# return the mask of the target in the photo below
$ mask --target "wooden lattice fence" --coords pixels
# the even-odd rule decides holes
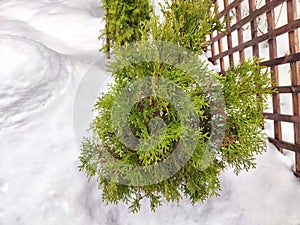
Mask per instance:
[[[268,67],[272,77],[275,82],[278,93],[273,94],[272,99],[272,110],[263,114],[267,120],[272,120],[274,128],[274,135],[268,139],[272,143],[282,152],[286,150],[295,152],[295,168],[294,173],[300,177],[300,79],[299,64],[300,58],[298,32],[300,25],[300,20],[297,16],[297,0],[235,0],[231,2],[227,0],[217,0],[218,10],[217,12],[222,20],[226,17],[226,32],[220,32],[211,34],[210,39],[211,46],[210,50],[211,54],[210,61],[220,65],[220,73],[226,74],[226,69],[234,66],[234,64],[241,62],[250,56],[264,57],[261,64]],[[283,139],[282,123],[288,123],[292,125],[293,137],[289,137],[289,141]],[[286,113],[287,109],[281,104],[283,96],[289,95],[292,103],[290,113]],[[283,54],[277,50],[285,47],[288,50]],[[285,79],[285,83],[280,81]]]

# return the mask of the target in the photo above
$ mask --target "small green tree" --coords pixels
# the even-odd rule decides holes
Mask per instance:
[[[264,132],[260,129],[263,124],[262,112],[267,94],[271,93],[271,81],[256,59],[250,60],[227,71],[227,76],[223,77],[208,70],[206,64],[195,57],[191,57],[187,49],[201,55],[207,44],[205,37],[212,32],[223,28],[217,16],[212,13],[215,6],[209,0],[195,0],[191,1],[173,0],[162,10],[165,19],[161,22],[157,17],[153,17],[141,32],[141,44],[133,46],[127,44],[119,51],[114,52],[114,58],[109,66],[115,81],[108,92],[103,94],[96,102],[95,109],[98,115],[91,125],[92,137],[85,139],[82,144],[81,164],[80,169],[86,171],[89,176],[99,176],[99,186],[103,191],[102,197],[104,201],[115,203],[124,201],[134,213],[140,210],[142,199],[149,198],[152,211],[161,204],[162,199],[169,201],[178,201],[184,196],[190,199],[193,204],[218,194],[220,187],[219,174],[225,167],[232,166],[238,174],[243,168],[247,170],[255,166],[255,155],[265,150]],[[215,117],[223,115],[227,116],[221,143],[212,138],[218,130],[213,128],[212,121],[216,121]],[[224,99],[224,105],[213,104],[209,103],[218,97],[218,88]],[[166,88],[162,90],[154,89],[151,93],[148,83],[155,87],[163,83]],[[137,99],[128,112],[125,110],[131,98]],[[138,63],[135,58],[153,57],[158,60],[142,60]],[[130,87],[137,80],[142,80],[148,78],[150,83],[139,82]],[[175,96],[176,101],[168,101],[168,96]],[[168,43],[182,47],[173,49]],[[161,163],[171,159],[171,163],[167,163],[160,167]],[[216,88],[210,77],[219,84]],[[126,88],[132,96],[123,93]],[[206,150],[210,148],[215,148],[213,153]],[[181,96],[187,96],[191,103]],[[137,88],[139,92],[130,92]],[[123,119],[123,115],[127,115],[127,119]],[[162,139],[158,132],[163,133]],[[138,50],[131,49],[137,46]],[[158,166],[159,170],[152,169]],[[165,100],[161,95],[166,96]]]
[[[144,26],[146,22],[150,20],[150,16],[153,10],[148,0],[120,0],[116,1],[112,0],[101,0],[102,6],[105,10],[105,23],[106,21],[105,29],[103,33],[100,37],[105,39],[105,43],[101,50],[107,53],[109,57],[111,49],[114,45],[118,46],[140,40],[141,36],[141,30]]]

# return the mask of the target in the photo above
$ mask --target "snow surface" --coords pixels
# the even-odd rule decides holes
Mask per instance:
[[[84,173],[78,173],[79,153],[78,142],[91,119],[84,109],[92,108],[95,93],[89,93],[96,88],[104,88],[110,77],[104,70],[105,61],[103,55],[98,52],[100,44],[97,38],[104,25],[100,18],[103,14],[97,0],[1,0],[0,5],[0,172],[0,225],[111,225],[155,225],[159,224],[170,225],[184,224],[191,225],[197,224],[210,225],[300,225],[300,183],[293,175],[290,169],[293,163],[289,158],[278,153],[274,146],[268,145],[268,151],[257,158],[257,169],[242,173],[237,177],[230,169],[221,174],[222,186],[221,197],[212,198],[206,202],[191,206],[186,199],[178,204],[166,203],[154,213],[150,212],[148,202],[144,204],[140,213],[132,215],[125,204],[107,206],[100,201],[100,193],[93,178],[89,183]],[[267,132],[271,133],[271,125],[267,124]],[[293,136],[289,132],[286,136]]]

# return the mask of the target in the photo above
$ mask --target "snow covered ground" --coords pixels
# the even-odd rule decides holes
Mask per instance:
[[[179,204],[168,203],[158,209],[156,213],[151,213],[146,201],[141,212],[133,216],[124,204],[116,206],[101,203],[95,179],[88,182],[85,174],[78,172],[78,142],[89,119],[85,111],[79,109],[93,105],[93,94],[88,91],[104,87],[109,77],[104,70],[105,58],[98,50],[100,44],[97,38],[103,25],[99,18],[103,15],[97,0],[1,0],[0,5],[0,179],[0,225],[132,225],[175,225],[179,224],[196,225],[300,225],[300,183],[291,172],[292,162],[286,157],[278,153],[273,146],[268,145],[268,151],[257,158],[257,169],[237,176],[230,170],[224,172],[221,177],[222,185],[221,197],[213,198],[204,203],[191,206],[186,199]],[[80,80],[87,74],[95,79]],[[90,67],[96,59],[97,63]]]

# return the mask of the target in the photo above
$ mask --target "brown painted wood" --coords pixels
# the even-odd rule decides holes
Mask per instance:
[[[244,40],[243,35],[243,31],[242,27],[241,27],[237,29],[238,35],[238,43],[239,45],[243,44]],[[239,5],[241,4],[237,5],[235,9],[236,13],[236,20],[239,21],[242,19],[241,5]],[[239,56],[240,62],[243,62],[245,60],[245,56],[244,49],[240,49],[242,50],[239,50]]]
[[[233,45],[232,44],[232,38],[231,33],[228,33],[227,36],[227,43],[228,49],[232,49]],[[226,29],[229,30],[230,28],[230,11],[227,11],[229,12],[225,15],[226,21]],[[229,54],[229,64],[232,69],[234,67],[234,63],[233,54]],[[224,4],[224,7],[225,9],[228,8],[228,0],[223,0]]]
[[[289,32],[289,48],[290,54],[294,54],[298,52],[299,51],[298,34],[298,30],[294,30]],[[297,16],[296,14],[297,10],[297,4],[296,0],[288,0],[287,3],[287,15],[288,23],[291,23],[296,20]],[[291,81],[292,85],[300,85],[299,62],[291,62],[290,65]],[[292,93],[293,111],[293,112],[295,116],[299,116],[300,114],[300,97],[299,93]],[[295,123],[294,126],[294,135],[295,143],[296,145],[300,145],[300,124]],[[300,152],[295,153],[295,171],[296,173],[300,173]]]
[[[255,39],[253,40],[257,39],[258,36],[257,21],[256,22],[257,17],[252,18],[252,19],[250,23],[251,31],[252,40]],[[249,0],[249,4],[250,14],[251,16],[256,9],[256,4],[255,0]],[[253,51],[253,55],[259,58],[259,52],[258,43],[254,43],[252,46]]]
[[[220,68],[221,74],[225,75],[226,71],[225,73],[225,69],[224,58],[220,58],[219,62],[220,64]],[[221,39],[219,39],[218,41],[218,45],[219,55],[222,51],[223,53],[223,44]],[[216,7],[215,9],[216,11],[215,12],[217,16],[219,14],[218,9],[218,1],[216,1]],[[222,33],[218,31],[218,35],[219,35]],[[216,62],[216,60],[212,60],[214,62]],[[213,41],[212,43],[214,43]],[[212,56],[211,60],[212,58],[213,58]]]
[[[287,0],[273,0],[273,1],[256,10],[252,13],[232,26],[228,32],[230,32],[231,33],[239,28],[241,28],[252,20],[278,6]],[[215,42],[226,36],[226,33],[221,33],[215,37],[210,41]]]
[[[266,119],[270,119],[276,121],[282,121],[294,123],[300,123],[300,116],[290,115],[277,114],[269,113],[264,113],[263,115]]]
[[[220,66],[221,74],[225,75],[226,71],[225,70],[225,66],[224,59],[223,57],[218,59],[220,59]],[[218,43],[219,52],[223,52],[223,45],[222,40],[219,40]],[[214,59],[213,61],[215,61]]]
[[[215,47],[214,43],[211,43],[211,56],[213,57],[215,54]],[[214,34],[210,34],[210,39],[212,39],[213,35]],[[211,62],[215,65],[216,65],[216,62]]]
[[[298,173],[295,171],[293,171],[294,175],[299,178],[300,178],[300,173]]]
[[[211,58],[212,61],[215,61],[228,55],[246,48],[249,47],[256,45],[264,41],[276,38],[278,36],[285,33],[290,32],[298,28],[300,28],[300,19],[298,19],[294,21],[281,27],[277,29],[272,29],[267,33],[256,38],[246,42],[240,45],[226,51],[220,53]]]
[[[273,59],[259,63],[263,66],[267,66],[267,67],[279,65],[283,64],[296,62],[300,60],[300,53],[294,53],[296,54],[289,55],[282,57],[274,59]]]
[[[227,35],[227,41],[228,49],[232,49],[233,47],[232,40],[232,36],[230,32]],[[226,29],[229,30],[230,28],[230,11],[227,11],[229,12],[225,15],[226,19]],[[235,67],[234,66],[234,59],[233,54],[229,54],[229,63],[231,68]],[[229,8],[228,7],[228,0],[223,0],[225,9]]]
[[[219,16],[222,17],[226,15],[227,14],[229,14],[230,10],[234,9],[235,7],[240,6],[240,4],[245,0],[236,0],[229,5],[227,3],[227,7],[225,7],[225,9],[219,13]]]
[[[276,90],[280,93],[300,93],[300,85],[296,85],[298,86],[287,86],[275,87]]]
[[[272,143],[278,148],[282,148],[292,151],[299,153],[300,153],[300,145],[297,145],[292,143],[279,140],[272,138],[268,138],[268,140]]]
[[[269,39],[268,43],[269,45],[269,51],[270,59],[276,59],[277,57],[277,44],[276,37],[272,37],[272,39]],[[273,32],[275,28],[275,20],[274,11],[273,9],[269,11],[268,11],[266,15],[267,17],[268,33]],[[274,93],[272,96],[273,108],[273,113],[276,114],[280,114],[280,97],[278,93]],[[274,135],[275,139],[282,140],[282,132],[281,121],[279,120],[275,120],[274,123]],[[279,84],[278,67],[273,65],[270,67],[271,71],[271,76],[276,86],[279,86]],[[273,1],[271,0],[266,0],[266,3],[269,4]],[[283,152],[283,148],[279,148],[280,152]]]

